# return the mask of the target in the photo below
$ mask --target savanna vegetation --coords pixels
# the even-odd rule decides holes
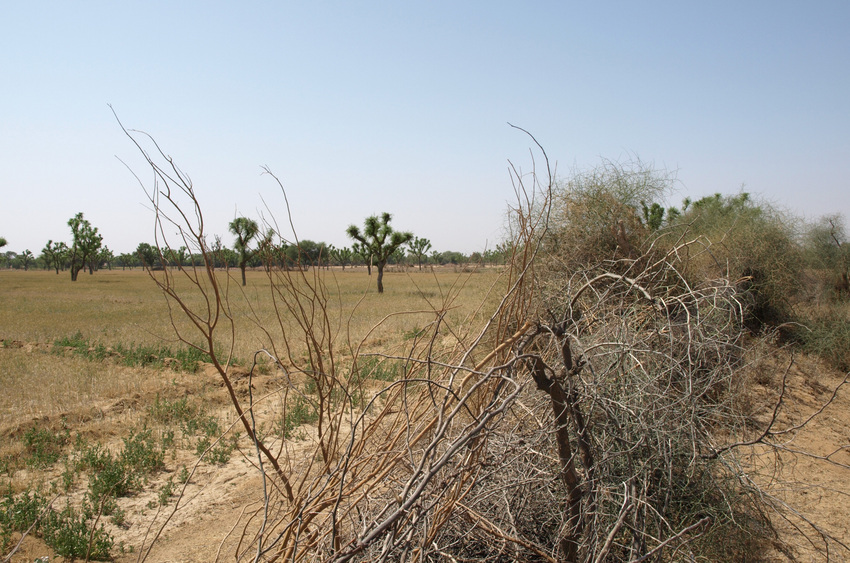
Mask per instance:
[[[517,195],[499,251],[504,267],[387,271],[387,292],[382,292],[383,268],[404,243],[423,261],[431,243],[410,233],[392,231],[389,214],[367,218],[363,230],[351,225],[352,249],[314,251],[307,241],[285,241],[265,224],[235,220],[238,261],[221,263],[224,245],[204,231],[202,199],[169,158],[142,152],[163,189],[150,192],[160,243],[145,249],[144,271],[113,271],[63,284],[47,272],[2,273],[5,297],[0,313],[3,382],[2,461],[8,490],[0,507],[2,549],[14,552],[22,535],[64,557],[155,559],[164,536],[222,467],[243,463],[240,481],[249,484],[241,514],[229,521],[214,557],[302,561],[754,561],[799,555],[791,537],[803,537],[817,556],[849,556],[846,531],[810,514],[788,494],[802,483],[784,467],[818,463],[844,473],[847,442],[827,453],[794,441],[842,400],[848,361],[847,245],[843,218],[831,216],[811,226],[748,194],[716,195],[670,207],[676,178],[639,162],[603,162],[597,169],[558,179],[541,150],[531,176],[512,167]],[[828,376],[806,383],[819,392],[807,410],[796,410],[798,357],[817,362]],[[322,259],[354,260],[354,254],[379,269],[377,289],[363,270],[325,269]],[[827,486],[802,480],[808,491]]]

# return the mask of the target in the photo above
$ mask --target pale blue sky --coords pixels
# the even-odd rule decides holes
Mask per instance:
[[[529,139],[507,125],[509,121],[534,133],[564,176],[607,159],[638,158],[678,172],[679,190],[670,203],[715,192],[735,193],[742,187],[809,218],[838,211],[850,216],[850,2],[363,2],[32,2],[3,2],[0,11],[0,234],[10,242],[6,250],[39,252],[48,239],[70,241],[67,219],[82,210],[116,253],[132,251],[139,242],[152,241],[153,219],[138,184],[116,155],[147,179],[137,152],[121,132],[107,105],[111,103],[126,126],[150,132],[193,180],[211,232],[223,234],[236,214],[258,217],[263,197],[282,220],[284,199],[259,166],[267,165],[285,182],[300,237],[346,246],[345,227],[373,213],[392,212],[395,226],[431,239],[436,250],[476,251],[499,242],[506,203],[513,199],[507,160],[529,168]]]

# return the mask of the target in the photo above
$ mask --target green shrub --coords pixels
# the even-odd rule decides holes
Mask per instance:
[[[807,227],[803,237],[803,249],[806,266],[819,277],[825,293],[834,298],[845,298],[850,297],[850,251],[844,218],[840,215],[829,215],[822,218]]]
[[[107,457],[100,460],[100,468],[90,475],[88,489],[92,502],[97,505],[105,503],[107,499],[124,496],[136,487],[138,483],[138,478],[136,473],[130,470],[118,459],[114,458],[107,453]]]
[[[695,253],[688,261],[690,281],[696,284],[723,276],[737,282],[745,307],[745,323],[750,330],[757,331],[764,326],[775,326],[793,319],[793,302],[801,287],[802,262],[796,235],[796,219],[765,202],[753,199],[748,193],[743,192],[734,196],[724,196],[717,194],[703,198],[691,204],[686,200],[683,211],[678,221],[679,228],[686,230],[686,236],[691,239],[700,237],[704,251]]]
[[[314,405],[307,399],[300,394],[290,401],[286,409],[282,418],[278,420],[276,430],[277,435],[287,439],[292,439],[297,428],[304,424],[315,423],[318,419],[318,414]]]
[[[91,523],[93,511],[90,505],[84,501],[83,510],[78,512],[68,505],[60,512],[47,508],[47,499],[37,491],[28,490],[16,496],[9,490],[0,502],[0,549],[5,550],[9,544],[12,532],[25,532],[31,529],[34,535],[41,536],[47,545],[52,548],[57,555],[70,559],[88,557],[93,560],[105,560],[110,558],[109,552],[113,544],[112,539],[102,526],[95,530]]]
[[[164,450],[153,435],[151,430],[145,430],[138,433],[131,431],[131,435],[124,439],[124,447],[120,455],[121,463],[135,472],[143,475],[147,475],[164,468]]]
[[[794,331],[805,351],[823,358],[839,371],[846,372],[850,371],[850,316],[846,307],[832,306],[816,315],[804,320],[804,326]]]
[[[124,447],[115,457],[106,449],[98,444],[86,448],[80,453],[78,467],[89,472],[89,494],[93,504],[104,507],[103,512],[110,515],[115,503],[107,504],[109,499],[124,496],[141,487],[145,477],[164,468],[164,445],[158,442],[149,429],[139,432],[131,431],[130,435],[124,439]]]
[[[57,555],[70,559],[87,557],[93,560],[111,560],[109,553],[114,543],[111,537],[104,529],[102,525],[98,529],[93,529],[91,524],[84,514],[77,512],[71,506],[67,506],[60,512],[50,510],[39,526],[39,530],[46,544],[51,547]]]
[[[13,495],[10,487],[0,503],[0,528],[5,531],[12,531],[23,532],[27,530],[35,523],[39,516],[46,507],[47,503],[46,498],[37,491],[27,490],[17,496]]]
[[[68,430],[59,433],[43,428],[34,427],[29,429],[24,433],[23,440],[27,453],[27,464],[39,468],[44,468],[57,462],[61,456],[64,445],[68,442]]]
[[[676,181],[675,175],[665,170],[656,169],[637,160],[623,163],[605,160],[598,167],[586,172],[576,172],[568,180],[560,182],[554,189],[549,228],[544,241],[545,266],[549,269],[571,272],[609,260],[630,256],[639,249],[650,234],[665,224],[664,209],[658,202],[671,192]]]
[[[381,381],[392,382],[399,378],[403,372],[402,365],[399,361],[386,359],[375,356],[367,356],[358,358],[356,375],[354,378],[355,382],[359,382],[369,378]]]

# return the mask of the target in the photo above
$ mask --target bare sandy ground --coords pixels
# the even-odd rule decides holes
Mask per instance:
[[[850,561],[850,513],[850,384],[833,394],[843,380],[842,375],[831,372],[818,362],[801,358],[788,370],[785,395],[774,426],[775,430],[785,430],[808,420],[800,431],[781,433],[776,440],[783,448],[769,451],[756,445],[747,458],[752,468],[751,478],[774,497],[776,502],[792,508],[790,519],[772,518],[780,537],[767,541],[779,547],[765,550],[764,561],[827,561]],[[177,459],[167,461],[169,470],[156,476],[140,494],[119,500],[119,505],[127,514],[125,528],[106,523],[118,546],[123,541],[124,554],[116,546],[116,561],[124,562],[144,560],[151,563],[233,561],[249,542],[243,531],[251,535],[261,519],[262,499],[262,481],[250,452],[235,454],[226,465],[199,464],[178,502],[175,498],[168,506],[151,508],[162,485],[185,463],[191,470],[196,459],[190,452],[182,451]],[[755,425],[766,425],[774,415],[773,407],[782,387],[785,360],[778,358],[774,364],[762,368],[760,373],[752,374],[751,399],[764,406],[754,416]],[[39,540],[26,538],[12,562],[31,562],[52,554]],[[112,404],[103,410],[118,423],[123,409]],[[215,380],[211,373],[203,375],[209,383]]]

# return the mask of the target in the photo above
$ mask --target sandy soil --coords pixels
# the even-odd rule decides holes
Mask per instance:
[[[830,561],[850,560],[850,512],[850,385],[840,387],[844,377],[829,371],[815,360],[799,359],[788,371],[782,408],[778,412],[774,430],[784,430],[808,420],[814,413],[820,413],[799,431],[782,433],[773,440],[783,445],[780,451],[756,445],[745,459],[751,466],[751,478],[776,498],[774,502],[792,507],[797,514],[786,520],[776,517],[773,522],[779,534],[774,548],[765,551],[764,561],[826,561],[827,548]],[[162,485],[185,463],[191,469],[195,460],[191,452],[182,451],[176,460],[168,460],[169,471],[159,474],[140,494],[119,500],[119,505],[127,514],[126,527],[107,526],[117,545],[122,541],[126,552],[117,554],[116,560],[123,562],[143,559],[151,563],[234,560],[245,528],[256,529],[262,504],[262,483],[251,457],[235,454],[228,464],[219,466],[203,463],[198,465],[179,502],[173,501],[165,508],[151,508]],[[778,357],[774,363],[762,366],[752,375],[749,399],[763,405],[754,416],[754,425],[763,427],[773,418],[773,407],[782,387],[785,359]],[[12,562],[32,562],[51,553],[39,540],[26,538]],[[102,409],[108,419],[118,422],[126,412],[128,402],[117,402]],[[215,377],[208,372],[204,377],[209,385],[214,383]],[[130,403],[144,402],[145,397],[133,397]]]

